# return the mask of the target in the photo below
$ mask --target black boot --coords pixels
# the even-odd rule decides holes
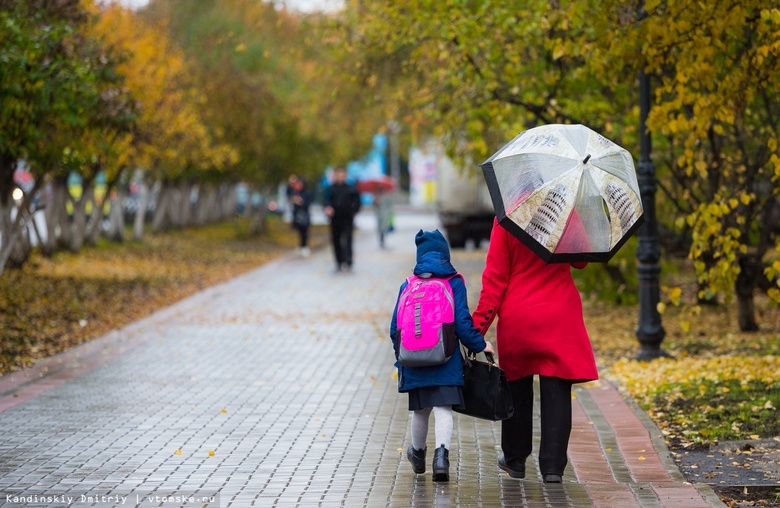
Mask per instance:
[[[435,450],[432,467],[433,471],[433,481],[438,481],[445,482],[449,481],[449,461],[448,457],[449,451],[442,445]]]
[[[424,448],[421,450],[416,450],[411,444],[407,451],[407,457],[412,465],[413,471],[417,474],[423,474],[425,471],[425,461],[426,449]]]

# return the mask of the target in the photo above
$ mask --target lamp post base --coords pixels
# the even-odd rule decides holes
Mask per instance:
[[[672,355],[671,355],[659,347],[641,347],[635,356],[635,360],[640,361],[649,361],[660,358],[672,358]]]

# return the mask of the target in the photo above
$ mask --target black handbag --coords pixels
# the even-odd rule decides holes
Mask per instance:
[[[463,390],[465,404],[463,409],[459,409],[454,406],[453,410],[462,414],[478,418],[494,421],[504,420],[513,416],[514,409],[509,385],[504,372],[495,362],[492,355],[486,354],[487,362],[477,361],[475,357],[464,355],[463,368],[464,383]]]
[[[294,211],[292,223],[294,227],[301,229],[308,228],[310,225],[310,215],[308,211],[304,208],[298,208]]]

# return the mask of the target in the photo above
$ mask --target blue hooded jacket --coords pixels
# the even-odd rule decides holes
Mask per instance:
[[[398,392],[407,392],[416,388],[436,386],[463,386],[462,359],[459,347],[446,364],[427,367],[403,367],[396,361],[398,372]],[[445,278],[458,274],[450,261],[450,251],[445,238],[438,230],[425,232],[420,229],[415,238],[417,249],[417,262],[413,272],[417,277],[428,273],[432,277]],[[450,281],[455,303],[455,332],[458,339],[467,349],[475,353],[481,352],[486,346],[484,339],[473,323],[467,300],[467,290],[462,277],[452,277]],[[397,359],[398,355],[398,347],[396,338],[397,324],[398,298],[390,325],[390,333]],[[405,280],[399,291],[399,297],[407,285]]]

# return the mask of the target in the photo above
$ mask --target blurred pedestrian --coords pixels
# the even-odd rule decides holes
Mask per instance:
[[[376,212],[377,224],[377,229],[380,247],[384,249],[385,247],[385,237],[392,229],[392,194],[380,189],[374,193],[374,207]]]
[[[337,271],[345,270],[351,271],[353,263],[353,239],[354,219],[361,206],[360,196],[356,187],[346,181],[346,168],[340,167],[334,171],[334,181],[326,189],[324,193],[324,212],[330,219],[331,234],[335,257]]]
[[[502,421],[501,444],[503,453],[498,458],[498,466],[515,478],[525,478],[526,459],[532,453],[533,421],[533,377],[538,374],[540,383],[541,439],[539,454],[539,468],[545,483],[561,483],[567,460],[567,452],[572,423],[572,405],[571,390],[573,384],[599,379],[592,347],[584,323],[581,299],[571,274],[571,267],[584,268],[587,263],[547,264],[494,220],[482,281],[480,298],[473,316],[475,324],[484,335],[497,317],[497,346],[500,363],[508,378],[514,405],[514,416]]]
[[[311,222],[310,207],[313,198],[306,188],[306,181],[296,175],[292,175],[289,181],[288,196],[292,206],[292,212],[291,223],[294,229],[296,229],[299,235],[299,253],[304,257],[308,257],[311,253],[308,243]]]
[[[408,392],[408,409],[412,411],[411,428],[411,444],[406,452],[415,474],[425,473],[425,459],[429,417],[433,411],[435,422],[435,448],[432,466],[434,481],[449,481],[449,453],[453,426],[452,407],[465,405],[462,390],[463,383],[462,360],[459,346],[455,346],[453,354],[445,363],[433,366],[407,367],[399,364],[400,331],[403,323],[399,321],[399,303],[402,295],[409,283],[409,279],[401,285],[390,325],[390,335],[394,347],[398,372],[398,392]],[[454,336],[472,353],[483,352],[493,354],[493,349],[474,326],[468,305],[465,281],[451,264],[449,247],[444,237],[438,230],[425,232],[420,230],[414,239],[417,247],[416,262],[413,272],[415,276],[424,279],[440,279],[451,286],[454,311]],[[419,322],[426,317],[424,312],[412,315],[412,334],[416,334],[418,328],[425,328],[426,324]],[[414,312],[414,307],[410,307],[409,312]]]

